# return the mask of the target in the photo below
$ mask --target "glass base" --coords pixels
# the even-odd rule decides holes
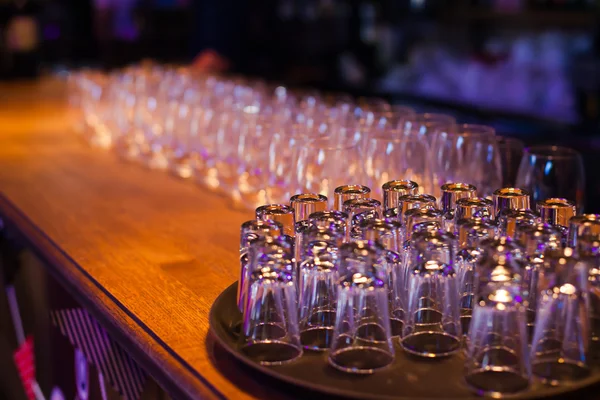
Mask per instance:
[[[544,361],[532,363],[532,373],[544,383],[550,385],[555,386],[565,382],[570,382],[580,380],[588,376],[590,372],[589,368],[584,364],[571,361],[566,361],[550,360],[548,361]]]
[[[390,352],[380,349],[372,347],[351,347],[331,352],[329,358],[329,364],[337,369],[347,373],[362,374],[370,374],[388,366],[393,362],[394,356]]]
[[[329,349],[331,342],[333,338],[334,331],[333,327],[314,327],[301,332],[300,336],[303,347],[308,350],[319,351],[326,351]]]
[[[461,342],[460,338],[441,332],[420,332],[408,335],[401,340],[401,344],[403,348],[407,353],[421,357],[431,358],[446,357],[458,352],[460,349]]]
[[[247,356],[262,365],[279,365],[290,362],[294,360],[302,355],[302,350],[299,346],[295,346],[289,343],[278,341],[264,341],[262,342],[253,342],[242,347],[241,350]]]
[[[517,393],[527,389],[529,385],[529,381],[527,377],[520,374],[515,371],[508,369],[498,368],[500,369],[485,369],[473,371],[465,377],[466,382],[470,389],[481,396],[496,398],[506,397]]]

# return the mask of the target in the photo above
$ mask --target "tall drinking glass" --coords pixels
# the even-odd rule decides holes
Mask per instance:
[[[534,146],[525,148],[522,160],[518,172],[516,185],[530,191],[534,203],[546,198],[555,197],[574,199],[578,209],[582,212],[585,198],[585,174],[582,157],[577,151],[566,147],[552,146]]]

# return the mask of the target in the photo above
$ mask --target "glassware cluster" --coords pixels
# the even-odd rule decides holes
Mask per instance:
[[[320,192],[295,194],[289,203],[264,205],[256,209],[256,218],[242,225],[238,306],[243,316],[240,348],[249,357],[267,366],[293,362],[305,352],[323,352],[332,368],[351,374],[369,374],[392,365],[398,351],[432,360],[462,355],[465,360],[464,378],[467,386],[477,394],[497,397],[518,393],[528,388],[534,379],[548,385],[563,385],[583,379],[590,374],[592,352],[597,352],[600,341],[600,298],[599,294],[600,256],[600,214],[577,214],[576,202],[562,198],[550,198],[531,203],[532,194],[521,188],[506,187],[493,191],[491,200],[481,196],[477,186],[459,182],[442,184],[440,202],[413,180],[396,180],[383,183],[378,199],[367,185],[344,185],[331,189],[332,201]]]
[[[237,205],[251,209],[263,204],[284,203],[295,193],[307,192],[325,195],[348,181],[360,182],[372,187],[376,196],[382,197],[382,185],[398,176],[420,182],[419,192],[441,197],[440,186],[448,182],[469,182],[478,187],[480,197],[491,196],[494,188],[516,184],[515,159],[520,160],[523,152],[522,143],[497,137],[493,128],[480,125],[460,124],[450,115],[417,113],[410,107],[392,105],[381,99],[356,99],[344,94],[328,95],[314,91],[297,91],[255,80],[199,75],[184,67],[171,67],[154,64],[141,64],[107,74],[93,71],[73,72],[68,78],[70,102],[74,111],[79,113],[83,135],[92,145],[112,149],[125,159],[138,162],[152,169],[164,170],[230,196]],[[535,176],[538,166],[533,162],[523,164],[524,172],[520,175],[523,185],[536,185]],[[568,191],[581,189],[576,181],[564,186],[562,197],[576,198]],[[547,177],[544,187],[551,183]]]

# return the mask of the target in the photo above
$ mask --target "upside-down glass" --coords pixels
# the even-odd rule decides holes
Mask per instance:
[[[455,210],[455,224],[462,219],[467,219],[475,217],[487,219],[493,219],[493,204],[491,200],[479,197],[475,197],[473,198],[466,198],[457,200]]]
[[[585,198],[585,174],[582,157],[577,151],[566,147],[552,146],[532,146],[525,149],[518,173],[516,185],[529,191],[534,202],[553,197],[560,197],[574,200],[578,209],[582,212]]]
[[[370,374],[391,364],[395,357],[391,336],[388,306],[388,290],[376,265],[380,262],[382,254],[379,248],[373,247],[371,243],[366,240],[346,244],[341,248],[342,262],[341,268],[344,272],[338,284],[336,318],[333,341],[330,350],[328,360],[330,365],[344,372],[360,374]]]
[[[523,289],[523,268],[517,255],[518,250],[510,239],[506,238],[482,241],[483,255],[476,268],[475,281],[475,298],[467,344],[465,371],[465,378],[469,387],[478,394],[498,398],[525,390],[529,384],[530,371],[527,347],[526,319]]]
[[[295,221],[297,222],[308,219],[311,214],[327,210],[327,197],[316,193],[303,193],[295,195],[290,198],[290,205],[294,210]]]
[[[588,361],[589,353],[590,325],[587,287],[588,283],[588,265],[573,255],[573,249],[569,248],[549,250],[544,253],[544,265],[539,274],[538,289],[538,302],[535,327],[531,348],[532,373],[546,383],[553,385],[585,378],[590,372]]]
[[[463,198],[472,198],[476,197],[476,187],[472,185],[464,183],[447,183],[441,186],[442,194],[440,201],[440,208],[443,213],[443,226],[445,230],[452,233],[456,233],[454,223],[455,218],[456,202]]]
[[[538,218],[536,214],[529,210],[504,209],[497,215],[498,235],[514,238],[517,232],[518,227],[523,226],[533,226],[538,222]]]
[[[414,195],[418,194],[418,186],[419,186],[416,182],[408,180],[392,180],[382,185],[383,197],[383,209],[385,210],[398,207],[399,205],[399,197],[406,195]]]
[[[337,245],[331,241],[319,239],[308,242],[299,267],[300,283],[299,304],[300,334],[301,342],[305,349],[321,351],[327,350],[331,343],[335,322],[339,257]]]
[[[351,199],[343,203],[344,211],[348,216],[348,228],[349,238],[359,239],[361,237],[360,226],[361,222],[371,219],[378,219],[382,217],[381,202],[375,199],[365,198],[360,198],[358,199]]]
[[[247,278],[249,274],[250,261],[249,248],[252,243],[258,239],[267,236],[275,237],[282,234],[282,225],[277,222],[269,220],[269,221],[250,220],[241,225],[240,234],[240,276],[238,280],[237,295],[237,301],[238,307],[243,313],[243,308],[246,302],[246,294],[248,290],[248,285]]]
[[[256,208],[255,213],[256,219],[265,221],[270,220],[275,221],[281,224],[283,228],[283,233],[291,237],[295,236],[294,215],[294,210],[289,206],[281,204],[271,204],[269,205],[264,205]]]
[[[252,244],[254,255],[251,262],[248,293],[243,315],[243,333],[240,337],[241,343],[241,351],[250,358],[264,365],[277,365],[289,362],[301,356],[302,352],[297,315],[297,298],[295,281],[292,270],[291,258],[281,256],[282,251],[276,239],[268,242],[258,240]]]
[[[395,179],[408,179],[419,183],[419,190],[429,194],[433,189],[433,180],[430,162],[425,155],[430,153],[427,142],[417,137],[403,137],[394,131],[386,131],[369,137],[362,155],[367,185],[372,188],[377,198],[383,198],[382,187],[385,183]]]
[[[595,238],[600,237],[600,214],[583,214],[572,217],[569,221],[568,241],[567,242],[568,247],[578,249],[579,247],[579,239],[582,237],[588,237]]]
[[[348,237],[347,236],[347,226],[348,216],[346,213],[339,211],[324,211],[318,212],[309,215],[309,221],[312,225],[326,228],[331,230],[338,235],[344,238]]]
[[[344,208],[343,206],[346,201],[352,199],[371,198],[371,190],[369,187],[361,185],[341,185],[343,186],[336,187],[334,191],[334,210],[338,211],[343,212]]]
[[[568,233],[569,220],[577,214],[576,206],[572,201],[562,198],[551,198],[540,201],[538,201],[536,205],[536,210],[540,217],[540,221],[543,223],[549,224],[560,230],[563,237],[563,244],[566,244]]]
[[[460,219],[457,224],[459,250],[456,259],[456,268],[458,276],[459,298],[462,331],[464,335],[468,334],[474,302],[475,278],[475,270],[482,257],[482,241],[494,238],[496,229],[494,225],[488,220],[475,217],[468,219]]]
[[[452,234],[439,232],[419,232],[413,235],[407,279],[408,295],[401,345],[406,352],[422,357],[433,358],[449,356],[460,350],[461,334],[460,314],[458,296],[458,279],[454,265],[455,259],[455,239]]]
[[[404,285],[401,274],[401,268],[400,245],[399,237],[401,233],[399,224],[395,224],[381,219],[373,219],[360,222],[360,229],[363,240],[371,241],[375,241],[382,245],[385,249],[384,257],[386,265],[386,284],[388,289],[389,297],[390,324],[392,336],[400,336],[402,332],[404,310],[404,306],[403,302],[404,296],[402,289]]]
[[[528,332],[530,339],[533,337],[533,330],[537,305],[539,273],[543,267],[544,259],[544,253],[548,250],[553,250],[560,249],[562,245],[562,236],[559,230],[550,225],[540,223],[538,224],[517,226],[516,230],[515,239],[523,248],[526,254],[525,259],[524,286],[528,292],[527,299],[527,320]]]

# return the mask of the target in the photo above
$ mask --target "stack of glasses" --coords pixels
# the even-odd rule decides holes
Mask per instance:
[[[114,149],[120,156],[155,169],[168,171],[230,196],[237,205],[252,209],[264,204],[287,202],[293,193],[312,192],[325,195],[348,181],[365,182],[381,197],[381,185],[397,176],[420,182],[419,192],[440,196],[439,187],[448,181],[471,182],[477,186],[481,197],[491,196],[496,187],[516,185],[531,190],[535,199],[564,196],[574,199],[581,207],[584,181],[580,157],[574,152],[566,157],[569,150],[552,147],[532,148],[528,157],[524,157],[517,183],[516,169],[523,152],[522,142],[496,137],[493,127],[460,124],[451,116],[439,114],[419,114],[409,107],[391,105],[380,99],[354,99],[344,94],[329,96],[316,92],[291,91],[284,87],[243,79],[196,75],[185,68],[172,68],[152,64],[131,67],[108,74],[87,71],[71,74],[69,79],[71,105],[80,112],[86,139],[97,146]],[[560,192],[548,192],[549,188],[559,188]]]
[[[530,207],[530,193],[517,187],[494,190],[491,200],[480,196],[474,184],[450,183],[441,186],[441,199],[422,193],[419,184],[410,180],[394,180],[382,185],[382,201],[372,198],[369,187],[357,185],[335,187],[332,210],[326,196],[316,193],[295,194],[288,204],[267,205],[256,208],[256,218],[241,225],[241,270],[238,288],[238,306],[243,315],[241,351],[264,366],[292,362],[307,351],[326,351],[328,364],[346,373],[369,374],[392,365],[397,345],[412,356],[434,359],[463,355],[465,359],[465,381],[477,394],[499,396],[525,391],[534,377],[545,384],[558,385],[584,378],[590,374],[590,355],[600,338],[600,215],[577,215],[575,202],[561,198],[549,198]]]

